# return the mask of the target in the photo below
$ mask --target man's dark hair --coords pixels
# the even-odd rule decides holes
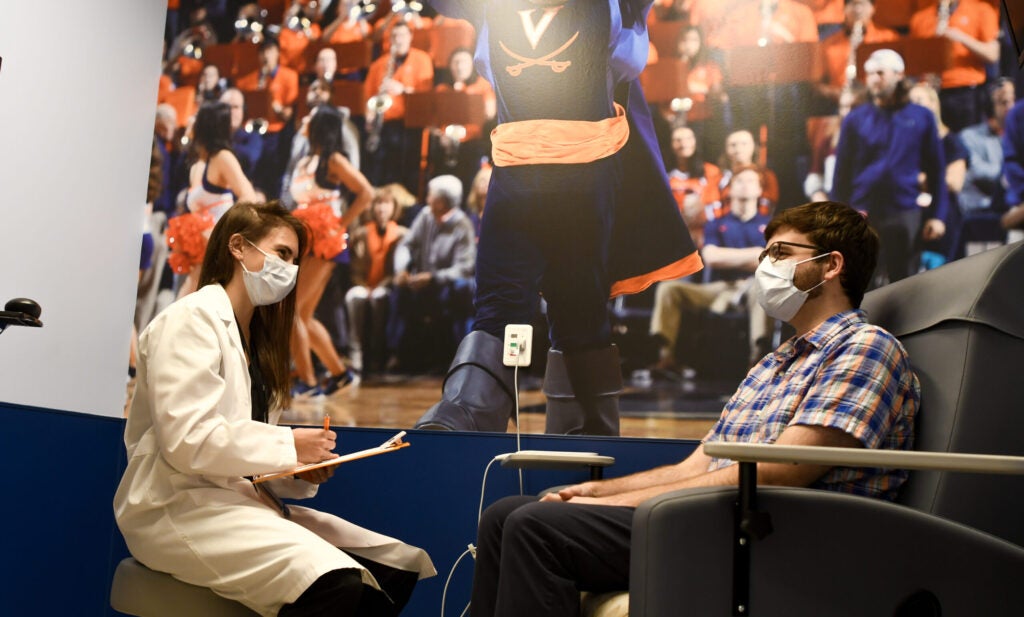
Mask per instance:
[[[997,79],[986,86],[984,96],[983,112],[986,119],[995,118],[994,99],[998,92],[1008,84],[1012,85],[1016,82],[1005,76]]]
[[[276,37],[272,36],[268,36],[259,44],[258,49],[259,51],[263,51],[269,48],[273,48],[280,49],[280,45]]]
[[[782,230],[792,229],[807,236],[811,243],[827,251],[837,251],[844,256],[844,267],[840,277],[840,283],[853,308],[859,308],[876,266],[879,247],[879,236],[868,223],[866,217],[846,204],[829,201],[809,203],[784,210],[774,216],[767,226],[764,233],[766,241]]]

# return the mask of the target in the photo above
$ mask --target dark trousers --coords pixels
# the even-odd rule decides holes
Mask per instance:
[[[921,245],[919,241],[922,223],[922,208],[902,209],[882,214],[869,213],[869,221],[879,234],[880,244],[879,262],[876,271],[876,279],[884,275],[890,283],[916,274],[920,264],[920,251]]]
[[[361,158],[364,173],[373,186],[378,187],[393,183],[400,183],[414,195],[418,194],[419,180],[420,139],[423,132],[419,129],[407,129],[402,120],[392,120],[382,123],[379,148],[375,152],[365,151]]]
[[[942,89],[939,93],[942,120],[949,127],[951,131],[958,132],[964,128],[984,121],[984,103],[982,99],[984,95],[984,89],[976,86],[968,86],[957,88]]]
[[[485,511],[480,523],[470,612],[473,617],[562,617],[580,614],[580,591],[604,592],[628,589],[630,542],[634,508],[538,502],[536,497],[512,496],[498,501]]]
[[[352,558],[368,569],[381,587],[380,591],[364,585],[358,570],[352,569],[335,570],[322,575],[293,603],[285,605],[278,613],[279,617],[386,617],[397,616],[408,602],[418,578],[418,574],[389,567],[355,555],[349,554]]]
[[[387,331],[388,348],[401,356],[403,352],[410,351],[407,338],[412,332],[429,323],[433,335],[445,349],[442,357],[449,358],[454,349],[469,331],[472,326],[473,313],[472,302],[474,287],[474,279],[464,278],[441,284],[432,283],[421,289],[416,290],[409,287],[395,287],[391,294],[391,307]],[[404,361],[409,358],[399,358]]]
[[[502,339],[506,324],[530,324],[534,316],[539,292],[547,302],[552,346],[562,352],[604,347],[610,344],[611,334],[607,304],[611,285],[608,269],[608,254],[611,241],[615,199],[620,187],[622,172],[619,157],[611,156],[588,164],[528,165],[513,167],[495,167],[482,220],[476,265],[475,328]]]

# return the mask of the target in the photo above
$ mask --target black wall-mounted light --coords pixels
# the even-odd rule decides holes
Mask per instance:
[[[35,327],[42,327],[42,323],[39,318],[41,312],[41,308],[39,304],[33,300],[26,298],[14,298],[6,303],[3,311],[0,311],[0,334],[9,326],[16,325]]]

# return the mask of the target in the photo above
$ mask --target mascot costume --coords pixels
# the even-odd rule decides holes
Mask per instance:
[[[649,42],[645,21],[653,0],[429,0],[441,14],[470,21],[478,35],[474,61],[480,73],[494,85],[498,104],[498,125],[492,135],[494,169],[487,196],[478,245],[475,329],[459,345],[444,382],[442,399],[417,421],[416,428],[504,432],[514,408],[514,370],[502,364],[504,326],[531,323],[539,292],[547,300],[551,344],[544,381],[547,402],[546,433],[616,435],[619,431],[618,401],[622,380],[617,348],[611,344],[608,298],[641,291],[657,281],[678,278],[702,269],[701,261],[670,190],[648,109],[637,78],[646,63]]]

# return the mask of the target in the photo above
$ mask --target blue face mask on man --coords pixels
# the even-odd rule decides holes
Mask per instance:
[[[288,263],[277,256],[264,251],[246,238],[246,241],[265,256],[264,264],[261,270],[257,272],[252,272],[246,269],[242,263],[243,279],[249,298],[254,306],[263,306],[277,303],[284,299],[296,284],[298,265]]]

